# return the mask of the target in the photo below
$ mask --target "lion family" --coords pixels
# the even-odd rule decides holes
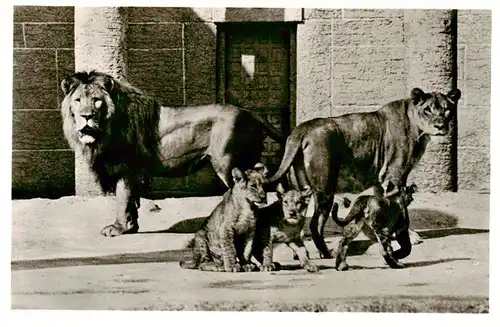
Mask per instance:
[[[280,266],[273,261],[273,244],[286,243],[295,253],[303,268],[311,272],[318,271],[304,245],[305,212],[310,198],[314,199],[314,210],[309,225],[312,238],[321,258],[333,258],[323,238],[323,231],[329,214],[339,224],[346,224],[337,256],[336,269],[346,270],[345,251],[350,240],[361,231],[379,242],[384,259],[393,268],[404,267],[398,260],[410,255],[411,245],[419,241],[418,234],[409,229],[408,205],[415,188],[406,186],[408,175],[423,155],[430,137],[446,135],[449,131],[449,124],[454,118],[461,93],[458,89],[445,94],[437,92],[426,93],[417,87],[413,89],[408,98],[390,102],[374,112],[345,114],[337,117],[311,119],[296,126],[288,136],[283,135],[267,122],[250,111],[230,105],[217,104],[191,107],[166,107],[133,86],[103,73],[93,71],[76,73],[62,80],[61,87],[65,95],[61,107],[64,134],[71,147],[85,159],[104,192],[116,194],[115,221],[101,230],[101,234],[111,237],[139,231],[138,210],[140,197],[150,184],[152,176],[185,176],[199,169],[209,162],[228,190],[201,229],[196,233],[192,244],[194,260],[180,263],[187,268],[221,271],[275,270]],[[266,134],[285,146],[281,164],[273,176],[268,177],[266,168],[259,162]],[[338,205],[333,202],[336,193],[352,193],[362,195],[354,203],[346,221],[337,218]],[[278,201],[267,206],[265,188],[277,184]],[[402,248],[393,252],[390,242],[394,234]]]

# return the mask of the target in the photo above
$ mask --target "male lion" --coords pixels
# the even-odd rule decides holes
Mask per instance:
[[[431,135],[444,135],[448,133],[450,121],[456,112],[456,106],[461,94],[460,90],[452,91],[446,95],[438,92],[424,93],[420,88],[415,88],[411,91],[410,98],[391,102],[374,112],[346,114],[338,117],[318,118],[303,122],[294,129],[287,140],[283,158],[277,172],[266,182],[275,182],[282,178],[289,169],[288,179],[294,188],[301,189],[306,185],[312,188],[315,198],[315,209],[310,225],[313,240],[323,258],[332,258],[323,238],[323,231],[326,220],[332,208],[335,193],[356,193],[372,191],[380,195],[389,192],[394,188],[401,189],[406,185],[408,175],[422,156]],[[403,212],[407,218],[407,208],[403,203]]]
[[[95,174],[104,192],[116,192],[116,218],[114,223],[102,229],[101,234],[109,237],[138,231],[138,211],[140,192],[143,185],[148,185],[152,175],[177,176],[184,176],[202,167],[205,161],[210,161],[216,173],[228,187],[232,184],[231,171],[232,167],[250,168],[259,161],[263,146],[264,132],[275,140],[284,142],[283,137],[267,123],[248,111],[231,105],[212,105],[176,108],[160,106],[155,100],[147,96],[137,88],[103,73],[93,71],[76,73],[64,79],[60,85],[65,94],[61,107],[64,133],[71,147],[85,156],[87,162]]]
[[[224,271],[228,272],[251,271],[256,267],[251,263],[252,250],[258,214],[258,206],[267,203],[267,195],[263,188],[265,166],[259,163],[255,167],[244,172],[237,168],[233,168],[232,173],[234,184],[224,195],[221,201],[216,207],[195,236],[192,243],[194,261],[181,261],[180,266],[187,269],[198,269],[206,271]]]
[[[254,258],[261,264],[260,271],[271,271],[278,270],[277,263],[273,262],[273,248],[275,244],[286,244],[294,253],[299,260],[302,267],[310,272],[317,272],[318,268],[314,263],[310,261],[309,255],[304,243],[302,231],[306,218],[302,211],[307,208],[312,192],[310,189],[299,191],[293,189],[286,191],[280,183],[277,188],[277,192],[278,200],[270,205],[259,209],[254,242],[252,251]]]
[[[387,264],[392,268],[404,268],[404,265],[397,259],[402,259],[408,256],[411,252],[412,246],[408,232],[409,228],[409,221],[401,209],[401,204],[409,205],[413,200],[413,195],[417,188],[415,184],[396,191],[385,197],[378,197],[370,195],[363,195],[358,197],[354,203],[346,218],[341,220],[333,212],[332,217],[337,224],[343,228],[343,236],[339,243],[336,260],[336,270],[347,270],[346,258],[348,247],[352,240],[358,236],[361,231],[373,241],[377,241],[380,247],[380,251]],[[401,248],[393,252],[391,243],[393,233]],[[335,202],[334,211],[338,207]]]

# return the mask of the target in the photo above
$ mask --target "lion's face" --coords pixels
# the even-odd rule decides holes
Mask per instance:
[[[94,75],[92,79],[79,78],[78,73],[67,78],[62,82],[61,86],[66,95],[63,101],[62,108],[64,123],[64,129],[69,140],[71,138],[84,146],[89,146],[99,141],[103,136],[106,125],[114,110],[114,106],[110,96],[110,92],[114,81],[108,76],[104,75]]]
[[[441,93],[434,92],[430,93],[424,93],[420,88],[414,88],[411,93],[411,97],[410,106],[413,106],[417,114],[416,121],[417,126],[426,134],[440,136],[448,134],[449,130],[449,124],[456,113],[456,109],[457,103],[460,98],[461,94],[460,90],[452,91],[445,95]]]
[[[277,188],[277,196],[281,203],[284,216],[285,220],[292,220],[299,221],[305,219],[305,217],[303,214],[309,203],[312,192],[310,188],[302,191],[291,189],[286,192],[280,183]]]
[[[237,168],[233,168],[232,173],[234,183],[233,190],[234,193],[238,193],[239,196],[244,198],[248,202],[259,206],[267,203],[267,195],[264,189],[264,185],[265,179],[263,171],[265,168],[262,169],[262,164],[258,163],[255,169],[250,169],[243,172]]]

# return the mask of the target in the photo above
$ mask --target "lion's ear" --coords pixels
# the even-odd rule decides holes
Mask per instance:
[[[233,180],[235,183],[239,183],[243,181],[245,181],[245,176],[241,170],[238,168],[236,167],[232,169],[232,174]]]
[[[425,92],[419,88],[413,88],[411,91],[411,97],[413,104],[416,104],[424,100],[425,96]]]
[[[455,104],[457,103],[461,96],[461,91],[458,89],[450,91],[447,95],[447,97]]]
[[[111,76],[107,74],[101,73],[97,73],[99,74],[94,75],[94,82],[97,84],[109,94],[113,91],[115,84],[114,78]]]
[[[68,95],[72,90],[76,88],[80,81],[76,78],[73,76],[69,76],[65,78],[64,78],[61,83],[61,88],[65,95]]]
[[[276,190],[277,192],[276,194],[279,199],[281,199],[285,193],[285,190],[281,183],[280,182],[277,186]]]
[[[255,170],[260,173],[263,177],[267,177],[267,176],[269,172],[267,168],[264,164],[259,162],[255,164],[254,169]]]

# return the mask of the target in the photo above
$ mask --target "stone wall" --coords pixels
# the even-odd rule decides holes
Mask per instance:
[[[62,132],[62,121],[58,110],[63,96],[59,86],[62,77],[74,71],[73,7],[14,7],[13,85],[12,194],[14,198],[38,196],[55,197],[74,193],[74,155],[67,145]]]
[[[482,190],[489,191],[490,187],[490,120],[491,78],[491,11],[465,10],[458,12],[458,86],[462,90],[463,98],[459,101],[458,119],[458,189]]]

